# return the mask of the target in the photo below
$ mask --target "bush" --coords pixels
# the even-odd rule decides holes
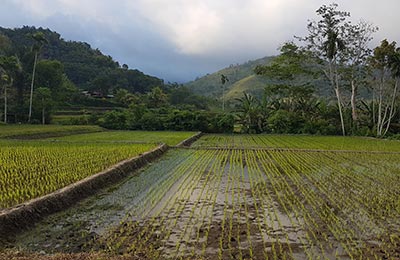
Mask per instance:
[[[271,131],[273,133],[285,133],[296,134],[300,133],[302,128],[303,128],[305,120],[298,114],[284,110],[278,110],[269,117],[267,121],[268,123],[268,127]]]
[[[324,119],[314,119],[316,120],[311,120],[306,122],[303,127],[302,132],[303,134],[330,135],[334,135],[338,133],[339,129],[338,129],[332,124],[328,121]]]
[[[108,129],[112,129],[119,130],[126,129],[126,116],[124,112],[123,111],[119,111],[113,110],[114,111],[106,112],[104,115],[99,121],[100,126],[101,126]]]

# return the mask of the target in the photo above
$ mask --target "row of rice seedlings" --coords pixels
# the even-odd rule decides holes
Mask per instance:
[[[27,137],[25,136],[41,135],[45,134],[50,135],[70,134],[70,135],[79,133],[88,132],[93,132],[104,131],[101,127],[97,126],[79,125],[72,126],[60,125],[0,125],[0,138]]]
[[[355,237],[354,233],[352,229],[348,224],[348,220],[342,219],[334,213],[332,212],[331,208],[326,207],[327,203],[328,205],[338,207],[339,200],[337,196],[331,196],[328,191],[325,190],[325,186],[326,182],[322,181],[315,181],[311,179],[318,175],[314,174],[310,176],[310,183],[315,184],[315,188],[317,188],[317,191],[321,193],[325,201],[321,201],[320,207],[315,208],[318,210],[315,213],[320,216],[320,219],[324,220],[327,224],[331,231],[336,234],[335,238],[339,241],[346,250],[350,257],[361,254],[360,250],[355,249],[354,237]],[[357,227],[358,223],[353,222],[351,227]],[[293,154],[289,154],[293,157],[296,156]],[[302,161],[304,164],[304,157]]]
[[[256,151],[257,156],[260,161],[261,167],[268,178],[268,180],[271,184],[273,190],[279,204],[283,208],[283,212],[289,220],[293,227],[301,226],[302,230],[306,231],[306,225],[314,225],[317,223],[307,220],[310,220],[298,213],[298,209],[294,205],[292,201],[298,199],[293,195],[294,193],[291,187],[286,181],[284,174],[286,174],[276,160],[269,152],[261,151]],[[313,236],[316,236],[312,231],[305,233],[307,240],[301,236],[298,237],[301,243],[303,244],[304,252],[310,260],[314,258],[313,252],[317,251],[316,246],[310,238],[309,233]],[[293,257],[293,249],[287,232],[284,232],[284,236],[290,253],[289,257]],[[281,223],[278,216],[275,216],[279,224],[278,228],[285,230]],[[291,212],[294,212],[294,218],[291,213]],[[280,254],[284,254],[281,250]],[[277,241],[280,246],[279,240]]]
[[[153,186],[142,198],[142,203],[138,203],[138,207],[132,207],[132,209],[126,213],[125,217],[120,222],[119,230],[115,231],[115,227],[111,227],[109,231],[101,237],[101,244],[106,244],[109,251],[118,252],[122,246],[126,246],[125,242],[130,236],[130,231],[135,230],[139,227],[139,221],[145,218],[152,211],[156,204],[156,199],[160,200],[171,187],[173,185],[185,174],[187,169],[191,168],[195,163],[193,156],[188,156],[182,163],[177,165],[171,172],[174,174],[164,182],[160,183],[163,185],[155,187]],[[161,205],[155,215],[159,214],[165,205]],[[164,168],[159,170],[163,172],[169,168]],[[164,201],[167,203],[171,201]]]
[[[230,231],[230,227],[228,231],[226,230],[227,222],[227,220],[229,224],[231,220],[229,213],[229,206],[234,203],[232,202],[234,201],[230,201],[233,182],[233,178],[231,174],[230,174],[232,170],[233,165],[232,158],[231,154],[229,152],[229,168],[225,167],[223,172],[226,177],[227,181],[224,191],[224,204],[223,215],[221,225],[221,233],[219,239],[218,257],[219,259],[223,259],[223,251],[224,253],[226,247],[225,246],[228,241],[230,241],[230,237],[225,241],[224,242],[225,233]]]
[[[178,237],[178,241],[185,241],[185,235],[186,237],[186,241],[192,239],[192,229],[195,228],[195,223],[198,223],[199,219],[198,218],[203,216],[202,212],[204,207],[207,202],[210,202],[209,195],[212,185],[216,183],[215,179],[217,175],[214,173],[218,172],[222,153],[218,151],[216,155],[214,160],[209,164],[203,166],[205,167],[204,171],[197,172],[203,178],[204,174],[206,174],[201,186],[201,191],[193,205],[190,212],[190,215],[186,223],[179,223],[185,228],[180,232],[180,236]],[[181,243],[177,243],[176,250],[174,257],[176,259],[186,252],[188,247],[186,243],[186,249],[180,250]],[[200,205],[200,209],[198,213],[197,210]],[[208,235],[207,230],[206,232],[206,238]],[[195,216],[195,212],[197,212],[197,216]],[[197,231],[196,235],[199,233]]]
[[[333,157],[339,166],[341,164],[346,161],[346,167],[349,171],[347,164],[356,165],[352,167],[351,179],[352,178],[356,180],[349,191],[354,194],[354,198],[367,209],[369,213],[374,215],[377,218],[383,218],[397,217],[400,212],[400,200],[394,199],[400,196],[400,191],[397,189],[391,189],[392,184],[398,182],[400,179],[400,168],[398,162],[400,158],[400,155],[395,154],[377,155],[371,155],[361,154],[355,158],[353,154],[340,154]],[[375,194],[375,196],[371,196],[371,194]],[[348,182],[344,182],[346,185]]]
[[[285,184],[285,188],[281,190],[288,195],[284,201],[284,202],[290,204],[294,213],[295,213],[296,217],[300,215],[304,221],[303,230],[307,231],[306,236],[307,240],[306,244],[310,245],[310,250],[305,251],[309,258],[326,257],[323,242],[316,234],[320,234],[326,241],[327,235],[321,229],[321,227],[315,219],[316,211],[319,206],[314,203],[318,202],[314,199],[307,200],[309,197],[309,193],[303,194],[305,185],[299,177],[298,172],[291,168],[291,164],[286,161],[282,156],[283,154],[287,155],[293,153],[287,152],[282,153],[278,152],[270,152],[269,154],[274,161],[279,164],[284,174],[281,182]],[[312,211],[310,212],[299,199],[294,192],[292,186],[287,182],[290,181],[294,188],[300,190],[302,197],[306,200]]]
[[[268,148],[319,149],[328,150],[353,150],[376,151],[387,151],[400,152],[400,142],[393,140],[370,139],[358,137],[321,136],[306,136],[284,135],[219,135],[208,135],[204,136],[193,145],[195,147],[214,147],[237,148],[249,148],[253,147]]]
[[[224,173],[229,154],[227,151],[220,151],[220,159],[217,159],[217,164],[213,170],[216,175],[216,180],[214,180],[214,184],[210,190],[209,197],[205,200],[211,202],[208,206],[206,213],[201,223],[205,223],[206,230],[205,231],[205,236],[201,246],[202,250],[200,256],[205,257],[210,232],[212,223],[213,223],[214,213],[215,208],[219,191]],[[206,216],[208,216],[208,221],[204,221]]]
[[[259,194],[261,202],[261,209],[264,215],[264,219],[264,223],[268,237],[271,240],[270,249],[265,248],[272,254],[272,258],[275,259],[282,257],[286,258],[286,255],[283,251],[281,240],[278,235],[274,235],[276,231],[285,231],[277,212],[278,209],[275,206],[273,202],[274,201],[267,187],[267,181],[269,181],[269,177],[268,174],[271,174],[260,168],[259,159],[253,151],[251,154],[254,159],[250,159],[247,155],[246,159],[248,164],[249,170],[249,174],[256,173],[259,177],[261,181],[256,187],[252,187],[252,189],[256,188],[256,192]],[[267,217],[265,214],[265,211],[269,212]],[[287,234],[282,234],[286,238],[287,240]],[[266,200],[269,204],[263,204]],[[291,254],[291,251],[288,253]],[[265,218],[268,217],[268,219]]]
[[[242,188],[240,192],[243,196],[242,202],[244,205],[244,213],[246,225],[246,234],[248,246],[249,254],[250,258],[253,259],[254,257],[254,250],[252,240],[251,228],[252,220],[250,219],[250,215],[248,203],[249,203],[247,195],[249,191],[250,191],[253,196],[253,192],[251,192],[251,185],[250,174],[248,170],[247,161],[247,157],[245,153],[241,151],[240,155],[241,169],[241,176]],[[249,190],[246,189],[245,184],[249,184]],[[246,165],[244,165],[244,162],[246,162]],[[247,176],[248,179],[246,179],[246,174]],[[253,199],[252,202],[254,202]],[[239,216],[240,218],[240,213]],[[257,234],[252,234],[255,235]]]
[[[189,138],[195,134],[195,132],[169,131],[108,131],[106,132],[97,133],[76,135],[57,138],[55,139],[58,140],[73,142],[113,142],[117,143],[122,142],[130,142],[153,143],[164,143],[171,146],[176,145],[186,139]]]
[[[235,247],[232,243],[235,239],[237,242],[239,246],[240,241],[238,240],[237,239],[236,234],[234,234],[234,225],[237,225],[237,221],[235,218],[235,212],[238,211],[237,208],[238,203],[240,194],[237,190],[240,184],[239,184],[236,176],[235,175],[237,160],[237,155],[238,151],[236,150],[232,150],[231,153],[231,157],[230,162],[232,167],[230,170],[229,174],[230,174],[232,178],[231,195],[231,200],[232,200],[230,216],[229,226],[228,241],[228,246],[230,253],[231,258],[234,257],[236,252],[234,251]],[[239,249],[239,253],[241,253],[240,248],[237,249]]]
[[[202,151],[197,153],[204,157],[206,154],[209,158],[205,161],[198,161],[192,172],[188,172],[186,176],[191,176],[191,179],[187,179],[187,184],[182,187],[178,188],[176,199],[179,205],[177,207],[166,210],[167,213],[171,212],[172,216],[168,218],[168,214],[163,216],[169,221],[164,225],[168,227],[168,230],[165,236],[164,245],[168,240],[170,235],[173,230],[175,231],[181,227],[180,216],[184,209],[188,206],[190,206],[189,201],[190,203],[190,197],[194,190],[198,185],[201,179],[202,175],[197,172],[204,172],[214,159],[216,151],[210,151],[206,152]],[[180,247],[181,240],[177,240],[176,247]],[[179,223],[179,227],[177,226]],[[187,192],[181,192],[186,191]]]
[[[189,169],[185,169],[183,179],[180,183],[176,193],[168,201],[156,214],[152,216],[150,220],[146,221],[144,226],[140,230],[140,234],[133,244],[128,248],[128,252],[132,252],[137,246],[140,252],[142,248],[146,243],[154,232],[156,228],[162,225],[167,229],[164,238],[165,244],[171,233],[176,227],[181,214],[189,200],[192,191],[200,181],[201,175],[197,174],[198,170],[204,170],[207,164],[207,160],[212,160],[214,151],[205,153],[207,156],[202,157],[193,163]],[[180,242],[178,239],[176,246],[180,247]],[[174,215],[167,217],[170,212]],[[162,213],[168,213],[161,216],[159,215]],[[146,235],[145,239],[141,238]]]
[[[359,175],[349,171],[345,168],[337,166],[336,160],[333,160],[333,164],[329,162],[328,158],[324,159],[328,165],[333,168],[333,171],[340,175],[340,178],[332,178],[332,184],[335,189],[325,190],[325,192],[330,194],[340,205],[341,209],[346,209],[346,212],[357,212],[356,216],[365,216],[363,219],[353,218],[351,214],[346,215],[347,222],[350,224],[348,228],[350,230],[346,233],[351,234],[349,239],[351,243],[355,245],[360,244],[360,247],[366,247],[366,246],[363,240],[366,235],[367,237],[367,231],[376,230],[384,230],[384,233],[390,234],[390,230],[387,229],[388,225],[382,221],[382,215],[379,216],[379,220],[370,215],[370,214],[366,209],[370,206],[365,204],[366,199],[365,199],[356,192],[359,189],[368,189],[368,185],[363,185],[363,181],[367,180],[367,178],[359,179]],[[375,256],[375,252],[370,252],[369,248],[365,249]],[[381,247],[380,250],[387,251],[389,250]],[[361,182],[358,188],[356,187],[358,182]],[[362,255],[361,249],[359,253]]]
[[[326,240],[327,236],[321,229],[321,225],[316,221],[320,215],[320,207],[324,207],[324,201],[319,198],[315,198],[315,191],[311,188],[307,187],[308,183],[303,181],[301,177],[296,170],[292,168],[290,162],[279,157],[281,154],[290,155],[293,153],[287,153],[271,152],[271,156],[273,155],[274,158],[285,171],[285,177],[288,177],[291,182],[296,185],[296,189],[299,189],[302,195],[307,202],[308,208],[306,207],[297,200],[296,199],[292,200],[298,204],[299,208],[302,209],[302,214],[306,225],[308,233],[306,234],[307,238],[311,244],[317,246],[311,251],[318,255],[313,256],[316,257],[320,254],[324,255],[324,245],[320,243],[320,238],[315,235],[318,234]],[[284,190],[291,190],[291,186],[287,186],[288,188]],[[286,200],[286,202],[290,202],[290,200]]]
[[[185,179],[180,186],[176,189],[176,193],[172,198],[175,202],[168,207],[163,210],[164,213],[162,219],[164,222],[164,226],[168,229],[164,237],[164,248],[170,239],[171,232],[177,233],[181,227],[180,222],[182,212],[185,208],[190,207],[190,198],[195,188],[197,187],[201,180],[202,174],[198,174],[199,172],[203,173],[211,162],[214,160],[215,155],[217,151],[201,151],[196,153],[199,157],[194,165],[194,167],[185,173]],[[180,247],[181,241],[177,240],[175,246],[176,247]]]
[[[235,162],[232,174],[233,174],[236,186],[235,191],[238,196],[237,203],[234,205],[238,205],[237,209],[235,209],[236,215],[236,222],[237,228],[236,233],[237,249],[239,253],[238,259],[243,259],[243,254],[242,250],[243,248],[241,238],[241,218],[242,212],[244,207],[243,198],[245,194],[242,191],[242,184],[241,175],[243,170],[243,166],[242,153],[240,150],[235,150],[231,153],[235,156],[234,162]]]
[[[267,201],[263,197],[263,193],[268,192],[267,190],[261,188],[266,186],[265,174],[261,173],[261,171],[257,162],[257,158],[254,152],[250,152],[247,150],[244,151],[247,166],[250,185],[251,195],[252,193],[253,204],[255,208],[255,219],[257,222],[258,232],[261,237],[263,246],[263,253],[264,259],[268,259],[268,255],[266,250],[267,246],[267,242],[265,237],[269,232],[272,228],[269,226],[269,222],[267,220],[266,211],[265,209],[269,207],[263,204]],[[253,256],[250,257],[253,258]]]
[[[168,159],[155,163],[141,171],[140,173],[133,176],[126,182],[119,186],[117,190],[112,190],[110,195],[103,198],[96,202],[97,205],[124,205],[123,212],[126,212],[117,223],[112,223],[112,226],[107,228],[109,231],[119,223],[121,226],[124,222],[128,225],[132,224],[126,220],[139,219],[144,215],[148,214],[148,212],[152,210],[155,201],[159,201],[176,181],[181,177],[180,171],[176,171],[181,165],[185,165],[185,161],[193,151],[188,150],[176,151],[178,150],[167,153]],[[99,227],[105,227],[110,224],[110,214],[98,214],[96,224]],[[115,232],[110,232],[109,234],[105,234],[100,238],[101,244],[107,244],[106,241],[108,236]],[[119,249],[115,246],[111,246],[115,250]],[[122,239],[117,244],[123,244]],[[91,247],[91,243],[87,247]],[[115,218],[115,212],[113,217]]]

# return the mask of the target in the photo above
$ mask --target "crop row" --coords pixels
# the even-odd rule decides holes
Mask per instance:
[[[108,131],[104,132],[86,134],[66,136],[61,138],[57,138],[57,140],[76,142],[126,142],[149,143],[164,143],[171,146],[176,145],[186,139],[194,135],[196,132],[185,132],[163,131]]]
[[[188,150],[181,161],[165,171],[169,177],[148,190],[138,206],[128,209],[118,225],[111,228],[95,243],[100,243],[108,250],[119,253],[139,253],[148,250],[155,257],[178,259],[183,258],[209,257],[219,259],[330,259],[334,258],[355,259],[391,259],[399,257],[400,234],[398,230],[400,215],[400,192],[392,186],[400,181],[399,154],[369,154],[305,151],[301,152],[254,150]]]
[[[0,125],[0,138],[12,138],[16,137],[21,138],[27,138],[35,136],[40,136],[44,137],[47,135],[54,135],[59,136],[64,135],[68,135],[80,133],[86,133],[103,131],[102,127],[94,126],[84,126],[86,125],[78,126],[74,126],[52,125]]]
[[[322,136],[292,135],[237,135],[215,134],[211,134],[209,135],[205,135],[192,145],[192,147],[201,148],[209,147],[230,148],[273,148],[296,149],[301,149],[305,150],[309,149],[326,150],[338,150],[375,151],[400,152],[400,142],[396,140],[383,140],[371,138],[359,137]]]

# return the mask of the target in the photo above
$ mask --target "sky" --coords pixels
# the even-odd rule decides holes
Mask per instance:
[[[159,77],[168,82],[186,82],[208,73],[212,73],[229,65],[278,54],[278,47],[286,41],[293,40],[293,36],[303,36],[307,35],[306,26],[308,20],[318,20],[314,10],[324,4],[329,4],[333,1],[306,0],[111,0],[1,0],[0,11],[0,26],[10,28],[20,27],[25,25],[48,28],[59,33],[66,40],[83,41],[111,56],[121,64],[128,64],[130,68],[136,68],[147,74]],[[400,7],[400,0],[336,0],[340,10],[349,11],[354,22],[363,19],[379,27],[379,31],[375,33],[371,47],[375,47],[382,40],[386,38],[390,41],[400,42],[400,31],[397,27],[400,23],[400,17],[396,14]]]

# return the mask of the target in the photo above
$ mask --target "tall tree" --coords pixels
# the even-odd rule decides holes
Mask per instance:
[[[147,95],[148,99],[148,103],[149,107],[158,108],[163,106],[167,104],[168,102],[168,95],[164,93],[162,89],[159,87],[154,87]]]
[[[229,81],[228,77],[223,74],[221,74],[221,78],[222,90],[222,111],[226,110],[225,109],[225,83],[229,82]]]
[[[32,109],[33,95],[35,78],[36,68],[39,53],[43,45],[48,42],[43,32],[38,32],[32,35],[33,40],[34,38],[35,43],[32,48],[32,50],[34,53],[34,60],[32,76],[31,83],[30,92],[29,111],[28,118],[28,122],[32,121],[31,120],[32,114]]]
[[[6,55],[9,51],[11,48],[11,43],[10,39],[6,36],[2,34],[0,34],[0,55]]]
[[[309,35],[304,38],[298,38],[307,43],[306,47],[315,57],[319,61],[318,64],[322,65],[321,69],[328,80],[335,94],[339,111],[342,130],[342,135],[346,134],[342,105],[342,93],[340,68],[346,48],[346,41],[350,27],[350,23],[346,21],[350,14],[349,12],[341,11],[337,10],[338,5],[334,3],[328,6],[326,5],[321,6],[316,12],[321,18],[319,21],[311,21],[307,27]]]
[[[352,117],[353,122],[356,126],[358,123],[357,102],[357,98],[359,87],[364,84],[365,86],[368,72],[367,69],[367,61],[373,51],[369,48],[369,42],[373,39],[372,34],[376,32],[379,29],[368,22],[362,20],[354,25],[348,27],[349,30],[346,39],[347,47],[342,58],[346,66],[348,73],[348,77],[351,88],[351,94],[350,101],[351,103]]]
[[[13,56],[0,56],[0,87],[2,84],[3,88],[4,100],[4,122],[7,123],[8,105],[8,96],[7,89],[13,85],[15,73],[19,70],[21,70],[21,66],[19,61],[17,57]]]
[[[43,125],[46,123],[46,113],[48,113],[51,108],[53,102],[52,101],[52,94],[50,89],[45,87],[38,87],[35,94],[35,99],[38,107],[41,111],[41,121]]]
[[[381,45],[374,49],[372,58],[369,60],[372,67],[376,84],[373,89],[374,93],[374,100],[377,104],[377,114],[375,124],[378,137],[384,136],[387,132],[394,114],[394,102],[398,94],[397,84],[398,70],[398,51],[396,51],[396,42],[389,43],[386,39],[381,42]],[[392,75],[396,78],[395,84],[390,83],[390,79]]]
[[[395,111],[396,106],[395,102],[398,96],[398,87],[400,79],[400,48],[397,48],[395,53],[391,56],[389,61],[391,70],[392,76],[395,80],[393,93],[390,110],[389,115],[389,121],[386,127],[384,134],[386,134],[389,129],[391,119],[394,117],[395,113],[394,109]]]

